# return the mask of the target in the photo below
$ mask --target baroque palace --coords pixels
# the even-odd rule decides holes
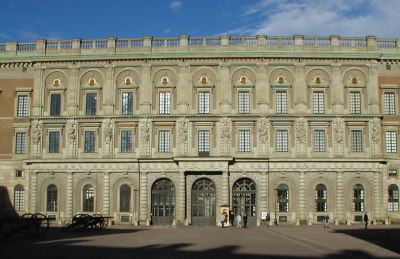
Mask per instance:
[[[280,223],[295,224],[317,224],[327,215],[337,224],[351,224],[362,220],[365,211],[374,222],[388,224],[400,220],[399,203],[399,135],[400,39],[355,38],[334,36],[328,37],[273,37],[260,35],[255,37],[190,37],[83,40],[40,40],[28,43],[0,43],[0,169],[1,201],[19,214],[40,212],[62,223],[69,221],[76,213],[111,215],[116,223],[168,225],[216,225],[223,205],[236,213],[247,214],[250,225],[263,224],[266,212]]]

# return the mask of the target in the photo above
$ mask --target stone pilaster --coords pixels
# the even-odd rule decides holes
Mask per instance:
[[[66,198],[66,213],[65,218],[68,220],[72,219],[73,215],[73,205],[74,201],[73,196],[74,191],[73,174],[72,172],[67,172],[67,179]]]
[[[261,178],[259,190],[258,206],[259,209],[257,217],[257,225],[261,224],[260,223],[261,217],[260,219],[261,213],[262,212],[268,212],[268,185],[269,187],[268,176],[269,172],[261,172]]]
[[[35,64],[34,67],[34,86],[33,93],[31,97],[32,109],[32,115],[35,116],[43,116],[43,112],[44,96],[43,97],[44,89],[43,91],[44,85],[43,76],[43,72],[45,68],[41,65],[39,64]]]
[[[32,213],[37,213],[38,211],[38,173],[36,172],[31,172],[30,175],[30,191],[29,195],[30,201],[30,207],[29,211]]]
[[[67,115],[71,116],[79,114],[78,113],[79,93],[79,89],[78,72],[80,67],[78,66],[69,66],[70,71],[69,82],[68,93],[66,97],[67,103],[66,101],[67,107]]]
[[[257,112],[260,113],[268,113],[269,111],[269,88],[270,90],[269,82],[267,79],[267,63],[258,63],[257,66],[257,78],[255,90],[256,92],[256,98],[255,98],[257,106]]]
[[[344,202],[343,177],[343,173],[342,171],[338,171],[336,175],[336,207],[335,212],[336,210],[335,221],[335,225],[337,225],[339,224],[339,220],[344,220],[345,215],[344,214]]]
[[[296,113],[300,113],[304,114],[307,110],[306,104],[307,102],[306,90],[305,71],[305,64],[303,63],[295,63],[294,66],[295,66],[294,87],[294,92],[296,93],[294,96],[295,105],[295,109]]]
[[[368,90],[370,113],[373,114],[380,114],[379,110],[380,106],[379,97],[378,76],[378,66],[375,60],[375,63],[367,65],[369,69],[369,75]]]
[[[231,105],[232,101],[231,98],[232,94],[232,90],[229,71],[230,67],[230,63],[221,63],[219,67],[219,83],[217,87],[218,91],[218,99],[221,100],[219,104],[221,109],[222,114],[227,114],[231,112]]]
[[[374,173],[374,185],[372,195],[373,199],[373,206],[374,215],[373,217],[374,223],[376,223],[376,219],[378,219],[382,218],[382,213],[381,215],[382,207],[382,186],[380,181],[381,177],[381,172],[377,171],[375,172]]]
[[[111,115],[114,113],[115,99],[115,90],[114,69],[114,65],[105,65],[106,72],[105,75],[105,83],[103,89],[103,96],[104,104],[103,111],[104,115]]]
[[[298,205],[298,214],[297,218],[296,225],[299,225],[301,220],[306,220],[306,192],[305,173],[304,171],[300,171],[299,174],[299,186]]]
[[[177,121],[177,142],[178,156],[187,156],[188,154],[188,139],[189,121],[183,117]]]
[[[140,92],[139,90],[140,109],[140,113],[143,114],[151,114],[151,107],[152,99],[151,101],[152,93],[152,89],[153,89],[150,71],[151,71],[151,65],[145,62],[142,66],[142,86]]]
[[[181,171],[180,173],[179,171],[179,181],[177,186],[176,203],[176,218],[177,224],[183,224],[187,225],[186,216],[186,184],[185,171]]]
[[[110,172],[105,172],[103,178],[103,210],[102,214],[107,216],[111,215],[110,208]]]
[[[230,119],[228,118],[222,118],[220,121],[220,142],[219,140],[220,146],[220,155],[223,156],[229,156],[230,154],[231,147],[232,129],[232,123]]]
[[[188,81],[189,73],[189,69],[190,67],[188,63],[183,63],[179,64],[179,79],[177,85],[177,101],[178,113],[181,114],[187,114],[189,105],[188,102],[189,98],[188,93],[189,82]]]
[[[270,140],[269,136],[270,128],[270,123],[268,119],[264,117],[257,120],[257,128],[258,148],[258,155],[263,157],[264,155],[265,157],[269,156],[269,152]]]
[[[341,76],[341,64],[336,63],[331,65],[332,67],[331,92],[333,109],[333,113],[336,114],[343,114],[344,104],[344,89]]]
[[[140,175],[140,188],[139,211],[140,215],[139,217],[139,221],[144,222],[148,225],[150,224],[150,213],[148,213],[148,179],[147,172],[141,172]]]
[[[305,118],[301,117],[301,118],[296,119],[295,131],[296,145],[296,156],[299,157],[303,157],[307,156],[307,149],[308,151],[307,142],[307,121]]]
[[[221,183],[222,181],[221,196],[221,204],[219,205],[229,205],[229,172],[227,171],[223,171],[222,176]]]
[[[345,130],[344,128],[345,126],[344,119],[338,117],[333,120],[332,125],[333,138],[334,152],[334,156],[337,157],[343,157],[344,155],[344,134]]]
[[[151,122],[149,119],[140,119],[139,126],[139,130],[140,130],[139,134],[140,144],[139,142],[140,157],[150,157],[151,151],[151,145],[150,147],[152,131]]]

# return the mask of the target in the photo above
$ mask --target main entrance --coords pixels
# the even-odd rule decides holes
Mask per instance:
[[[175,187],[172,181],[168,179],[164,178],[165,179],[160,179],[155,182],[152,187],[152,218],[153,224],[158,225],[171,225],[173,222],[175,214]]]
[[[248,218],[248,225],[256,225],[256,186],[255,182],[250,179],[246,178],[241,178],[234,183],[232,191],[232,206],[233,212],[235,216],[239,213],[241,213],[242,219],[245,213]]]
[[[192,201],[191,199],[192,207],[192,224],[197,225],[216,225],[216,196],[215,183],[211,180],[207,178],[201,178],[194,183],[192,187]]]

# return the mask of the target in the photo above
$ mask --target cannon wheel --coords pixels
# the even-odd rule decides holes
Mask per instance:
[[[12,222],[9,216],[5,214],[0,214],[0,240],[2,239],[6,239],[10,234],[11,236],[12,230]]]
[[[91,216],[88,214],[78,214],[74,216],[72,220],[72,225],[76,226],[77,229],[82,231],[83,230],[87,229],[88,225],[87,225],[89,220]]]
[[[36,234],[37,228],[37,224],[36,217],[34,214],[30,213],[27,213],[22,215],[16,227],[23,236],[33,236]]]
[[[94,214],[93,217],[96,218],[96,222],[95,227],[97,229],[105,229],[107,227],[108,223],[108,219],[103,217],[101,214]]]
[[[33,214],[37,220],[36,221],[36,227],[37,227],[35,235],[38,236],[45,234],[49,229],[49,219],[44,215],[40,213]]]

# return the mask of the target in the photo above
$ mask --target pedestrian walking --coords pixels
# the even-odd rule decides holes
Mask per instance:
[[[238,228],[242,226],[241,225],[242,218],[239,212],[238,215],[236,217],[236,224],[238,225],[236,225]]]
[[[243,216],[244,228],[248,227],[247,226],[247,221],[248,219],[247,214],[244,214]]]
[[[235,219],[233,211],[230,211],[229,216],[230,225],[233,226],[234,222],[234,217]]]
[[[224,228],[226,217],[226,212],[222,212],[220,216],[220,220],[222,228]]]
[[[269,226],[270,222],[270,216],[268,212],[266,218],[267,224],[267,228]]]
[[[368,225],[369,217],[368,219],[367,211],[366,213],[365,211],[364,218],[363,217],[365,224],[365,228],[367,231]]]
[[[329,228],[329,223],[330,219],[329,215],[326,215],[324,219],[324,228]]]

